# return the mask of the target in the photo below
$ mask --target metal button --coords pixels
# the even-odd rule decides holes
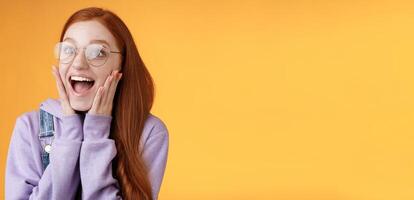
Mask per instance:
[[[48,153],[50,153],[52,148],[53,147],[49,144],[47,144],[44,148],[44,150]]]

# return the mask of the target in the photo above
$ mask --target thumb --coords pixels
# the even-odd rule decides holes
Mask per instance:
[[[56,80],[56,83],[60,99],[61,99],[61,102],[64,114],[66,115],[73,114],[75,113],[69,104],[68,96],[67,96],[65,88],[61,78],[60,74],[57,69],[56,66],[52,65],[52,73],[54,76]]]

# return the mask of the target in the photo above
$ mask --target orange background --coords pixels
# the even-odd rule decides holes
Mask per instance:
[[[49,97],[57,97],[54,79],[51,74],[51,66],[54,62],[52,51],[65,21],[76,10],[89,6],[101,6],[114,11],[125,21],[133,34],[142,57],[155,79],[157,92],[153,112],[167,124],[170,132],[170,149],[166,172],[160,194],[161,200],[220,199],[345,200],[414,200],[414,125],[414,75],[413,60],[414,34],[414,3],[410,1],[305,1],[229,1],[204,1],[188,0],[166,1],[145,0],[133,1],[2,1],[0,8],[0,58],[1,74],[0,123],[1,139],[0,170],[4,170],[10,136],[17,116],[23,113],[37,108],[42,101]],[[0,182],[0,194],[4,195],[4,177]]]

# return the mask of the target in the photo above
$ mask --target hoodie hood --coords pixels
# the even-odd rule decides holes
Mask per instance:
[[[61,119],[63,114],[62,115],[62,110],[60,102],[60,100],[51,98],[48,98],[48,99],[41,103],[39,108]]]

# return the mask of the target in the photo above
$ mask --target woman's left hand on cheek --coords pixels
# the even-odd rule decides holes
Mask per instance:
[[[89,114],[104,115],[111,116],[114,96],[116,91],[117,85],[122,76],[122,73],[119,73],[117,69],[116,71],[112,71],[112,72],[107,78],[103,86],[99,87],[99,88],[96,94],[91,108],[88,112]]]

